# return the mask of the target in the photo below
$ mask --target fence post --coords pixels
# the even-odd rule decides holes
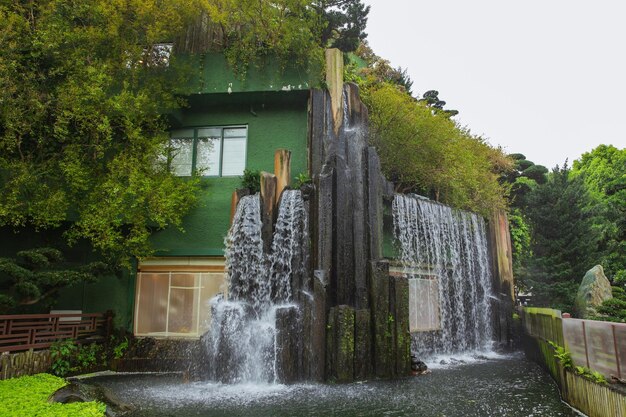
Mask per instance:
[[[614,345],[614,349],[616,361],[618,375],[617,375],[620,379],[622,378],[621,371],[620,357],[618,349],[617,336],[616,338],[615,326],[613,323],[611,326],[613,338]]]
[[[105,336],[107,340],[111,336],[113,329],[113,318],[114,314],[112,310],[107,310],[105,313]]]
[[[588,368],[590,367],[588,353],[587,340],[586,335],[586,331],[585,322],[583,319],[582,324],[582,326],[584,343],[586,360],[586,367]]]

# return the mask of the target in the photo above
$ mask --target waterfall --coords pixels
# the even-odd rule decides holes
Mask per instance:
[[[270,274],[270,280],[273,284],[272,298],[289,303],[292,299],[294,289],[308,290],[305,280],[309,248],[308,239],[308,216],[301,192],[297,190],[285,190],[282,195],[274,233],[271,252],[268,257]]]
[[[225,241],[225,253],[227,273],[228,297],[218,296],[211,300],[211,325],[205,339],[210,363],[210,375],[212,379],[230,383],[258,383],[279,382],[284,362],[281,357],[290,353],[284,351],[283,341],[298,335],[282,333],[294,331],[292,323],[299,313],[298,306],[293,303],[295,290],[306,289],[301,285],[304,277],[308,236],[308,218],[301,192],[286,190],[282,195],[271,252],[264,254],[261,233],[260,196],[244,196],[239,203],[230,229]]]
[[[489,348],[492,336],[490,300],[491,296],[491,273],[484,220],[476,214],[451,208],[416,195],[396,195],[393,202],[393,214],[394,234],[399,247],[399,260],[404,274],[409,278],[410,296],[410,317],[412,336],[412,350],[419,355],[442,354],[484,350]]]

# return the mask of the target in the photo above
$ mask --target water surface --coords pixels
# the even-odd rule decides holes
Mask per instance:
[[[479,416],[540,417],[573,416],[578,415],[560,400],[559,392],[550,377],[536,365],[517,354],[505,357],[475,360],[471,363],[451,365],[438,364],[431,374],[394,381],[374,381],[341,385],[302,384],[294,385],[231,385],[203,382],[181,383],[180,377],[148,375],[124,375],[94,378],[92,382],[108,387],[122,400],[140,407],[132,417],[251,416],[423,416],[452,417]]]

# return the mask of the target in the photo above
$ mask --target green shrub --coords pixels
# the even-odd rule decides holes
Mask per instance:
[[[575,366],[574,370],[576,374],[592,381],[599,384],[607,384],[607,380],[602,374],[597,371],[593,371],[586,367],[582,366]]]
[[[260,172],[257,170],[251,170],[245,169],[242,178],[241,176],[242,181],[241,184],[243,188],[249,189],[251,194],[255,194],[260,191]]]
[[[72,357],[75,354],[77,347],[73,340],[69,339],[65,340],[61,340],[54,343],[50,348],[52,363],[51,368],[54,374],[58,376],[64,376],[71,371],[72,367],[71,363]]]
[[[561,364],[565,369],[569,369],[573,367],[573,363],[572,361],[570,352],[564,347],[562,347],[555,343],[551,341],[547,342],[554,348],[554,357],[558,359]]]
[[[103,347],[97,343],[78,345],[71,339],[65,339],[67,340],[57,341],[50,347],[52,363],[51,368],[53,373],[58,376],[64,376],[71,372],[81,372],[86,371],[101,363],[106,365],[106,356]]]
[[[39,374],[32,376],[27,376],[0,381],[0,417],[73,417],[77,416],[84,417],[104,417],[106,408],[104,404],[98,402],[72,403],[68,404],[54,403],[48,403],[48,397],[57,390],[68,383],[64,380],[49,374]]]
[[[297,189],[301,188],[302,186],[306,184],[310,184],[312,181],[311,177],[305,172],[301,172],[296,176],[296,180],[294,184],[294,188]]]
[[[128,348],[129,347],[129,343],[128,338],[125,337],[123,341],[116,345],[113,349],[113,355],[114,359],[118,359],[122,358],[125,352]]]

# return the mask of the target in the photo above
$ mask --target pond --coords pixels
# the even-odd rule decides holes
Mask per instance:
[[[271,384],[263,385],[228,385],[206,382],[181,383],[180,376],[164,375],[121,375],[91,378],[90,382],[101,385],[109,389],[121,400],[139,407],[132,413],[132,417],[251,416],[318,416],[339,415],[343,417],[358,416],[477,416],[543,417],[572,416],[579,415],[561,401],[557,388],[549,376],[535,364],[528,361],[520,354],[465,360],[454,365],[434,363],[430,374],[393,381],[374,381],[341,385],[304,384],[290,385]]]

